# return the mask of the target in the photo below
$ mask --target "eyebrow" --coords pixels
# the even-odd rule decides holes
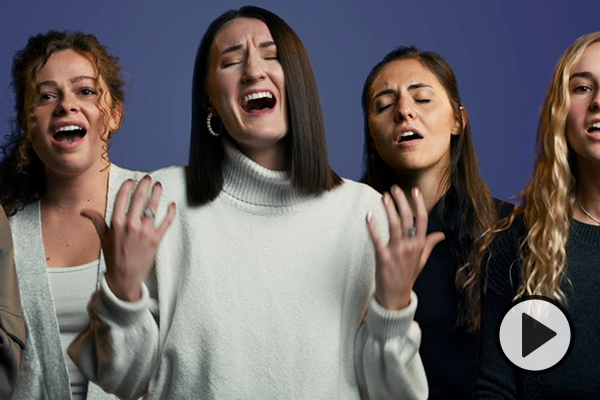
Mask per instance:
[[[586,78],[592,80],[594,79],[592,73],[590,72],[584,71],[586,72],[578,72],[574,73],[571,75],[569,80],[571,80],[577,78]]]
[[[227,48],[223,51],[222,50],[221,55],[223,55],[229,53],[238,51],[242,49],[243,45],[242,44],[238,44]],[[266,42],[261,42],[258,47],[261,48],[267,48],[276,45],[274,41],[268,41]]]
[[[431,88],[431,86],[423,83],[418,83],[410,85],[406,90],[410,91],[422,88]],[[376,94],[372,99],[373,100],[374,100],[379,97],[387,95],[393,94],[396,92],[392,89],[384,89]]]
[[[70,79],[70,83],[75,83],[79,82],[83,80],[91,80],[95,82],[97,82],[98,79],[94,77],[82,75],[83,76],[78,76]],[[49,85],[52,86],[57,86],[57,85],[56,81],[50,80],[45,80],[47,81],[40,82],[36,85],[39,86]]]

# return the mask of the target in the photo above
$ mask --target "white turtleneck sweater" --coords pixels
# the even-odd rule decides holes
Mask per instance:
[[[185,171],[177,166],[158,171],[152,175],[164,185],[164,195],[157,218],[161,221],[170,200],[177,203],[178,215],[160,245],[154,270],[144,286],[142,299],[134,304],[122,301],[112,294],[104,279],[101,289],[92,297],[89,307],[91,322],[70,346],[69,353],[87,377],[108,391],[127,398],[134,398],[146,393],[149,399],[360,399],[427,398],[426,378],[418,351],[421,333],[413,317],[418,303],[414,292],[409,307],[393,313],[380,307],[372,297],[375,263],[374,252],[365,223],[366,212],[372,211],[383,229],[387,220],[378,194],[364,185],[347,180],[339,188],[317,195],[301,194],[290,185],[289,173],[270,171],[256,164],[231,146],[227,146],[224,164],[224,186],[220,195],[211,203],[198,207],[186,206]]]

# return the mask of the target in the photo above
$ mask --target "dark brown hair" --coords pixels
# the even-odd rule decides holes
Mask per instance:
[[[193,205],[205,204],[215,199],[221,191],[223,186],[222,164],[224,156],[224,143],[221,137],[215,138],[209,134],[206,123],[208,112],[208,99],[207,80],[211,47],[218,32],[226,23],[237,18],[249,18],[261,20],[265,23],[274,39],[285,79],[288,122],[288,132],[285,139],[291,159],[291,184],[302,192],[315,193],[331,189],[341,184],[342,180],[330,167],[327,152],[324,126],[316,82],[307,53],[301,41],[288,24],[272,12],[257,7],[247,6],[237,10],[227,11],[213,21],[204,35],[197,52],[194,71],[192,97],[192,119],[189,160],[187,171],[187,181],[188,201]],[[223,134],[225,129],[221,123]]]
[[[440,185],[444,187],[453,187],[458,201],[457,206],[460,211],[454,233],[451,237],[446,237],[459,267],[456,272],[455,280],[459,298],[459,314],[457,325],[473,332],[479,327],[476,321],[480,307],[480,270],[476,261],[477,249],[475,242],[479,240],[486,230],[491,227],[497,218],[497,214],[493,199],[479,172],[469,119],[462,105],[454,72],[447,62],[439,55],[433,52],[423,52],[414,47],[399,47],[389,53],[372,69],[367,78],[362,91],[362,106],[364,118],[365,147],[364,152],[365,171],[362,180],[380,192],[389,191],[391,186],[399,180],[393,169],[385,163],[376,150],[368,125],[369,102],[371,86],[383,67],[393,61],[411,59],[416,60],[435,75],[446,91],[454,114],[461,120],[463,128],[460,134],[451,136],[450,151],[451,161]],[[444,221],[444,214],[452,210],[445,210],[443,204],[438,209]]]
[[[11,85],[15,98],[15,117],[11,124],[11,134],[7,136],[7,141],[2,147],[2,160],[0,164],[0,201],[8,216],[13,215],[28,204],[39,199],[46,190],[44,165],[31,146],[31,140],[27,131],[36,102],[36,75],[54,52],[71,49],[90,59],[107,85],[113,108],[122,107],[124,101],[123,80],[120,75],[119,59],[109,54],[105,48],[94,35],[79,32],[57,31],[48,32],[29,37],[27,45],[15,54],[12,65],[12,80]],[[109,132],[104,148],[103,156],[107,161],[108,141],[114,132]],[[100,97],[104,95],[99,85],[98,89]],[[104,117],[108,121],[108,114]]]

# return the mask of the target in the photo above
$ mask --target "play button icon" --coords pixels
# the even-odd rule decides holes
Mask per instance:
[[[572,346],[573,333],[572,322],[565,310],[557,301],[541,296],[528,296],[514,303],[506,313],[498,327],[498,340],[502,353],[512,364],[521,369],[528,371],[540,372],[545,371],[559,364],[568,354]]]
[[[522,314],[522,357],[524,358],[556,336],[556,332],[550,329],[524,312]]]

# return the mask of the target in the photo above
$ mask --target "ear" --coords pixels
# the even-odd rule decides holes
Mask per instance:
[[[451,135],[455,135],[456,136],[460,135],[463,131],[466,125],[468,116],[464,107],[460,105],[459,110],[460,114],[459,115],[455,115],[454,119],[454,123],[453,127],[451,131]]]
[[[117,103],[114,107],[113,106],[110,113],[109,124],[109,131],[112,133],[116,131],[120,128],[122,118],[123,106],[121,103]]]

